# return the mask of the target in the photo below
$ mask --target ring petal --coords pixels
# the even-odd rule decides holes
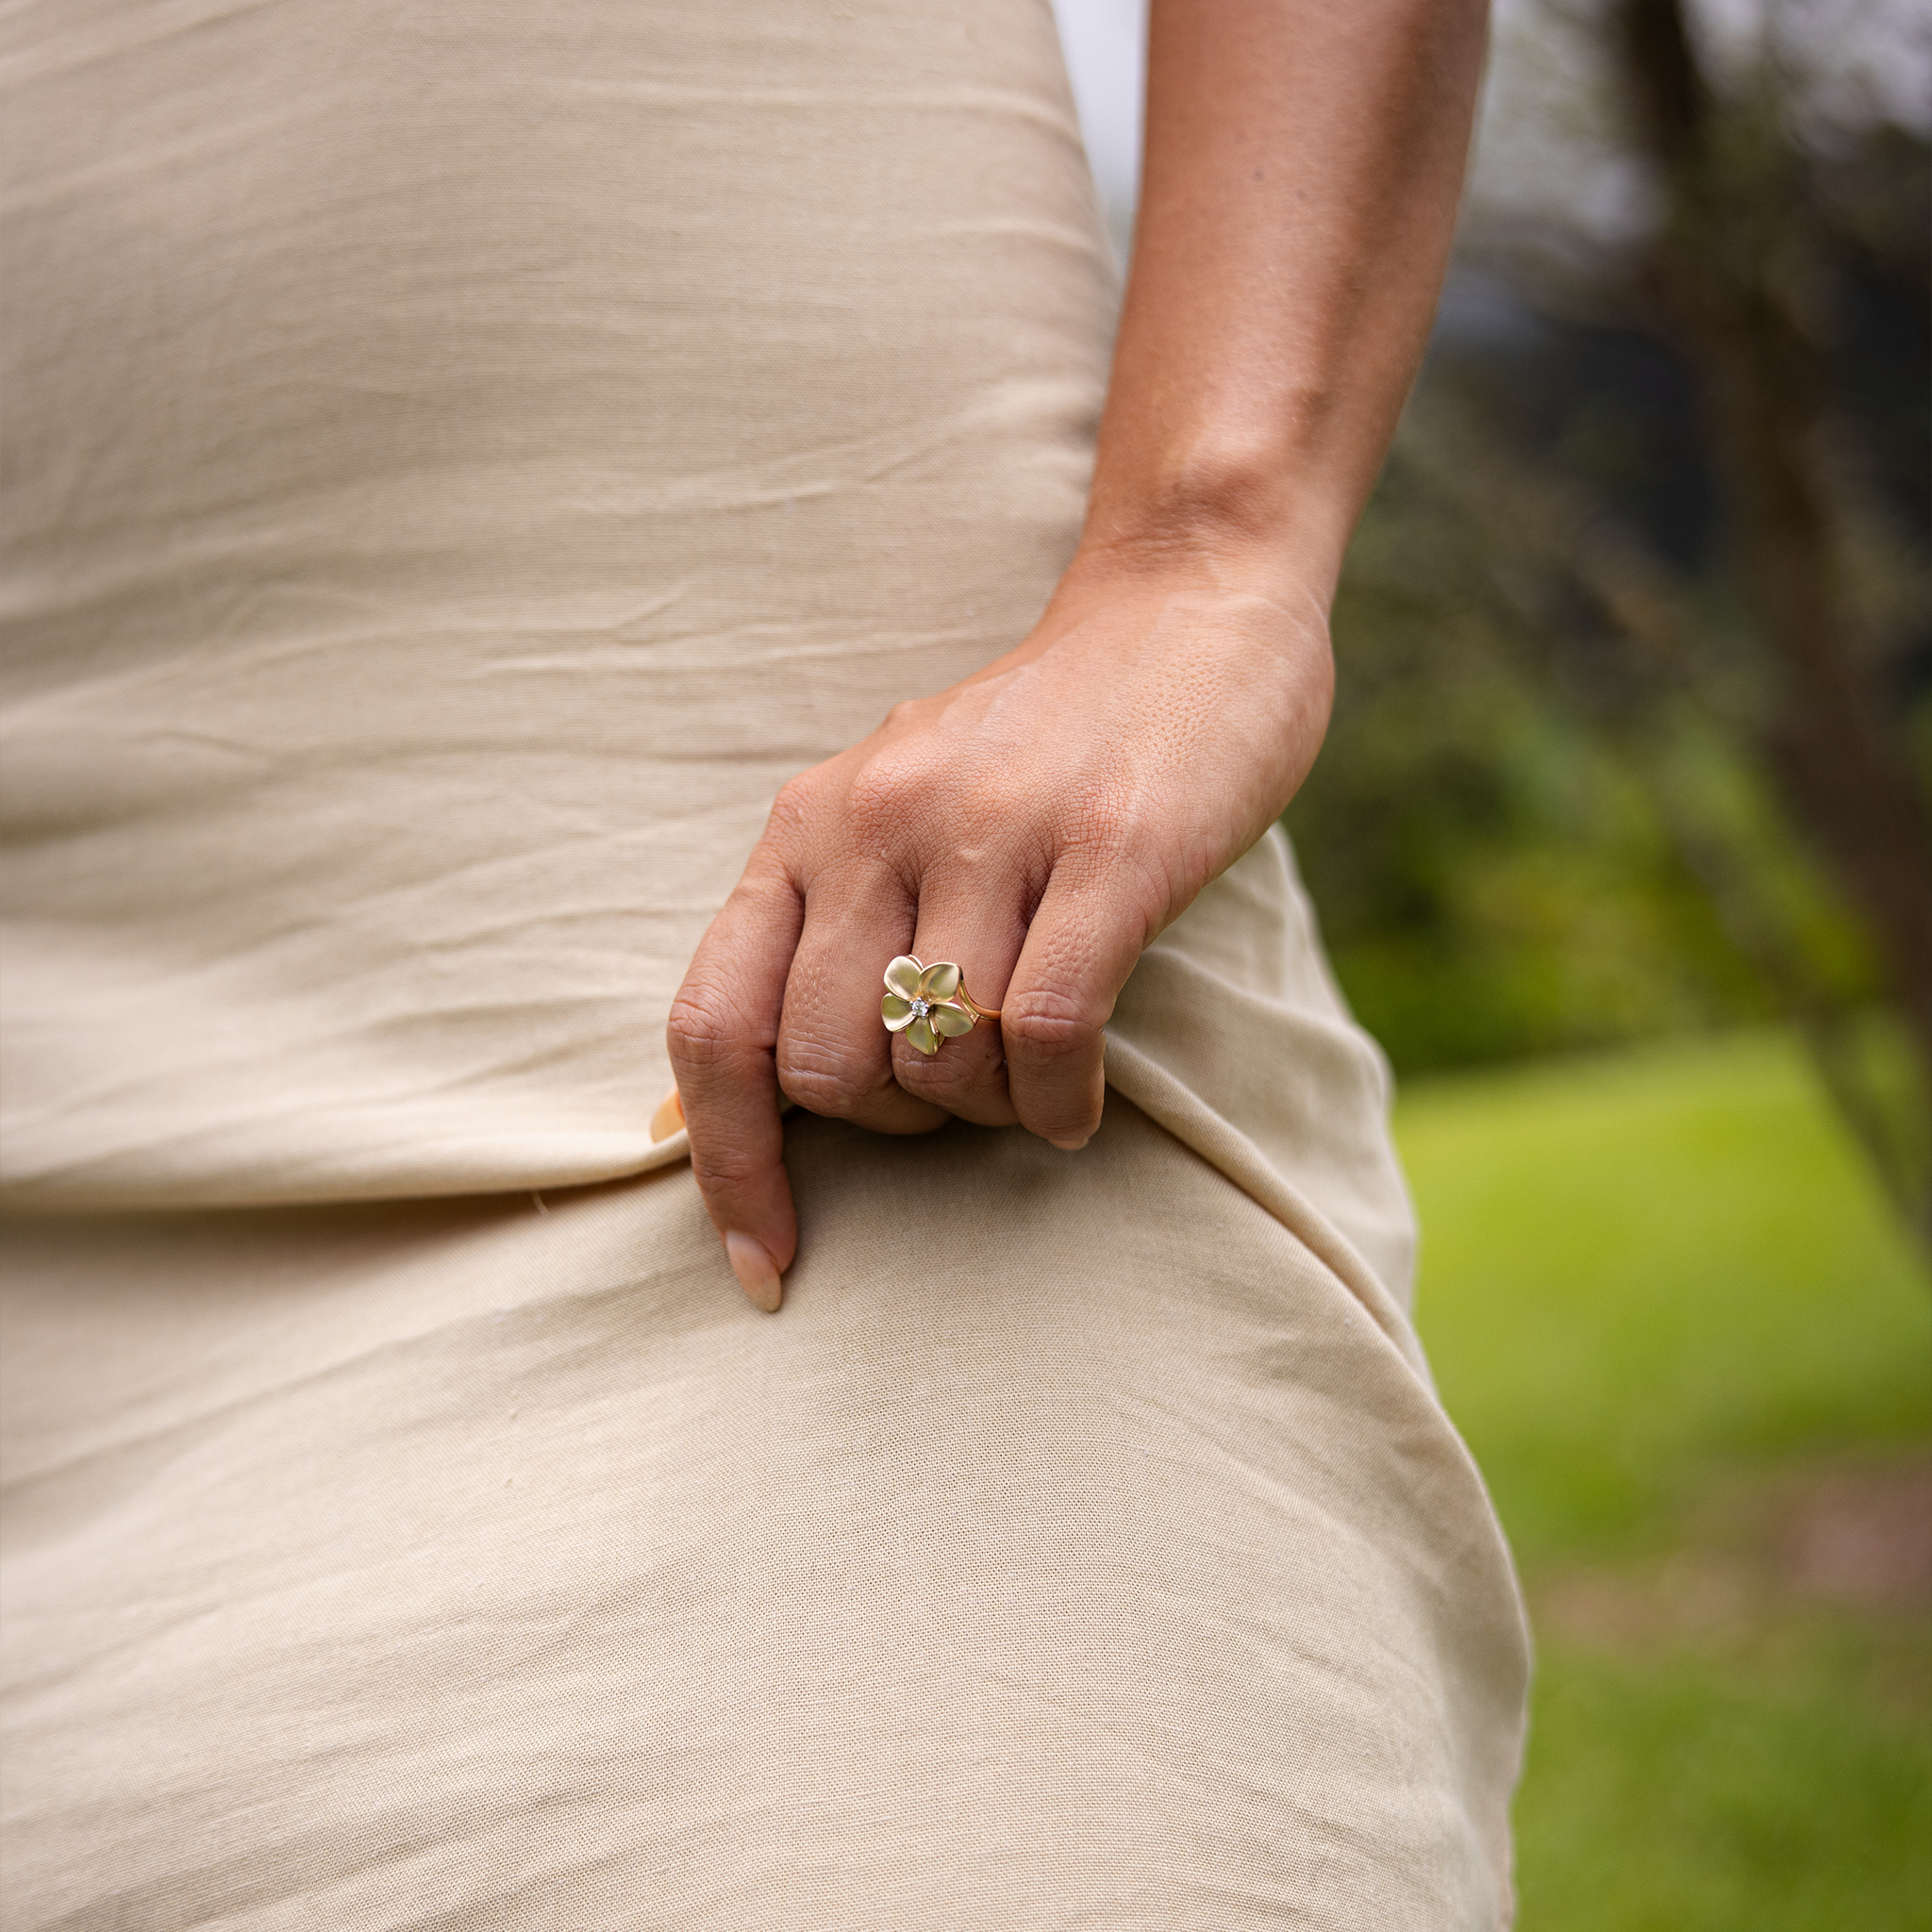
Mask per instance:
[[[929,1000],[951,1000],[960,984],[961,970],[958,964],[948,961],[940,961],[925,969],[920,982],[920,993]]]
[[[929,1018],[914,1019],[905,1030],[905,1036],[910,1044],[923,1055],[930,1057],[937,1053],[939,1041],[935,1034]]]
[[[970,1032],[975,1024],[974,1016],[962,1007],[945,1004],[933,1007],[930,1016],[931,1024],[938,1034],[947,1037],[961,1037]]]
[[[914,1009],[909,1000],[896,993],[888,993],[881,999],[881,1015],[887,1028],[896,1033],[910,1024],[914,1016]]]
[[[888,991],[908,1000],[918,996],[924,968],[916,957],[901,956],[893,958],[885,970],[884,982]]]

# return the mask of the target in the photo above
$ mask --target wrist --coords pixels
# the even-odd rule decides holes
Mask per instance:
[[[1333,493],[1297,480],[1276,452],[1241,439],[1221,438],[1163,454],[1158,460],[1128,461],[1103,443],[1081,540],[1068,576],[1073,582],[1152,577],[1197,584],[1200,588],[1281,596],[1299,605],[1312,602],[1324,619],[1331,603],[1355,507],[1337,507]]]
[[[1096,649],[1107,655],[1108,677],[1160,675],[1185,661],[1212,682],[1223,679],[1215,660],[1225,658],[1237,668],[1233,680],[1263,706],[1272,691],[1298,708],[1309,691],[1319,690],[1324,713],[1333,674],[1328,617],[1333,586],[1274,530],[1247,532],[1207,522],[1082,542],[1022,655],[1083,658]]]

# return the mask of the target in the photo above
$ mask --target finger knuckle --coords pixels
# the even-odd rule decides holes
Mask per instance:
[[[869,758],[853,775],[846,803],[853,832],[867,845],[876,847],[895,846],[903,842],[908,827],[920,823],[928,788],[924,758],[904,749],[890,748]]]
[[[1004,776],[977,779],[945,812],[933,847],[949,867],[974,867],[1018,891],[1032,892],[1042,887],[1051,868],[1050,841],[1041,829],[1051,817],[1050,806],[1043,810],[1038,792]]]
[[[1136,869],[1141,841],[1123,809],[1105,802],[1089,799],[1068,813],[1061,826],[1057,869],[1062,872],[1070,884],[1081,890],[1106,891],[1117,891],[1124,875]]]
[[[893,1072],[897,1084],[908,1092],[949,1108],[972,1091],[976,1084],[973,1075],[958,1062],[941,1055],[931,1058],[908,1048],[894,1055]]]
[[[1036,814],[1041,809],[1040,789],[1005,767],[974,774],[970,783],[962,788],[958,809],[962,819],[974,825],[991,827],[1011,825]]]
[[[1037,1063],[1062,1060],[1091,1049],[1099,1034],[1101,1023],[1074,998],[1043,988],[1011,997],[1002,1012],[1001,1030],[1008,1055]]]
[[[675,997],[667,1024],[667,1040],[674,1065],[684,1071],[704,1071],[730,1060],[743,1050],[746,1041],[744,1025],[730,1003],[713,987],[687,985]]]
[[[751,1191],[763,1175],[764,1170],[750,1157],[728,1147],[708,1146],[702,1148],[694,1146],[691,1155],[692,1173],[702,1193],[708,1197],[740,1196]]]
[[[767,836],[782,841],[802,834],[809,823],[818,806],[822,785],[815,769],[792,776],[782,786],[775,797],[768,818]]]
[[[863,1074],[837,1061],[792,1056],[780,1061],[779,1074],[780,1090],[796,1104],[809,1112],[830,1118],[848,1119],[860,1112],[884,1084],[874,1074]]]

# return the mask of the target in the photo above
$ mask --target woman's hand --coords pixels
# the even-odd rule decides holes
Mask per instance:
[[[700,1187],[746,1292],[774,1309],[796,1226],[781,1158],[779,1097],[883,1131],[919,1132],[948,1117],[1023,1125],[1065,1148],[1083,1145],[1101,1116],[1103,1025],[1141,949],[1279,812],[1315,754],[1331,691],[1325,614],[1345,547],[1424,345],[1448,250],[1485,34],[1484,0],[1152,0],[1143,193],[1081,552],[1035,633],[1018,650],[946,693],[901,706],[870,739],[787,786],[745,875],[702,943],[673,1013],[670,1042]],[[1005,1010],[927,1059],[880,1024],[883,966],[902,953],[959,962],[975,1003]]]
[[[796,1220],[782,1160],[779,1099],[884,1133],[922,1133],[955,1116],[992,1126],[1017,1124],[1069,1151],[1082,1147],[1101,1119],[1103,1028],[1141,950],[1275,818],[1311,761],[1326,720],[1331,682],[1324,608],[1281,564],[1228,550],[1182,558],[1086,555],[1068,575],[1037,630],[1021,647],[949,691],[899,705],[870,738],[788,784],[738,886],[701,942],[673,1010],[668,1036],[698,1184],[741,1284],[758,1306],[774,1309],[796,1246]],[[974,1002],[1003,1012],[926,1058],[881,1024],[882,969],[901,953],[958,962]]]

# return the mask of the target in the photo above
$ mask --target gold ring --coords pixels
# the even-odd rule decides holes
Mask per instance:
[[[928,1057],[936,1054],[942,1039],[964,1036],[981,1019],[998,1021],[999,1009],[978,1006],[966,991],[958,964],[944,960],[926,967],[910,955],[892,958],[884,973],[885,995],[881,1002],[881,1015],[889,1032],[904,1033],[914,1049]]]

